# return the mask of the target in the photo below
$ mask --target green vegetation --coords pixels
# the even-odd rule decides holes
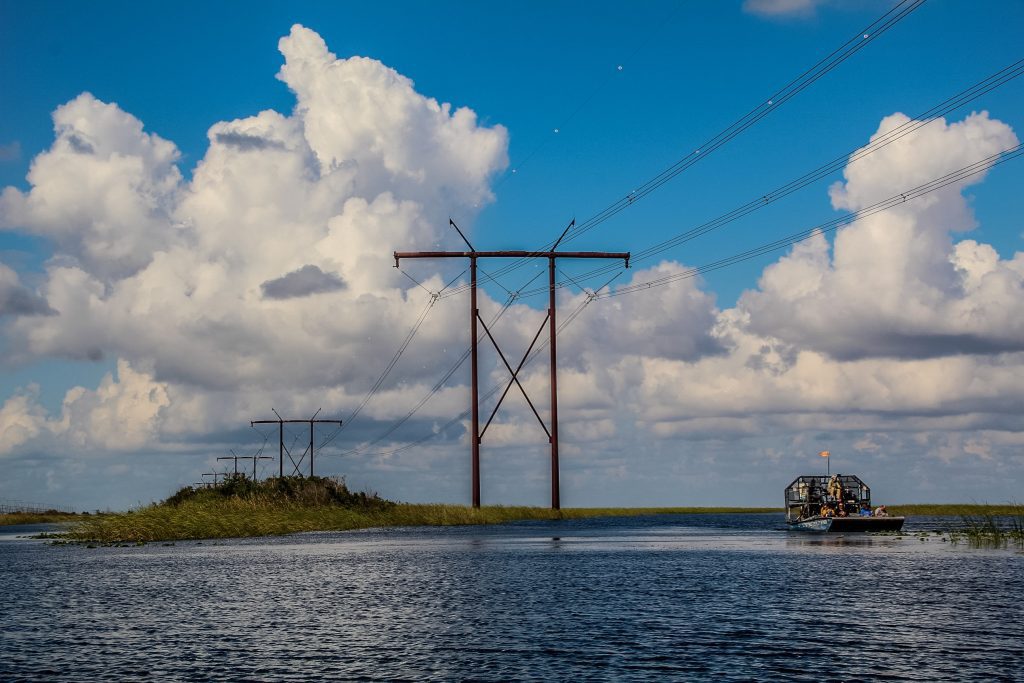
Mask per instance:
[[[1003,505],[959,504],[905,504],[903,505],[888,505],[887,508],[890,515],[899,516],[951,516],[960,517],[982,515],[1008,516],[1016,514],[1020,509],[1020,505],[1008,504]]]
[[[554,511],[547,508],[492,506],[475,509],[461,505],[393,503],[373,495],[349,491],[342,479],[286,477],[257,482],[242,475],[229,478],[215,487],[183,488],[164,501],[128,512],[97,515],[77,515],[51,511],[43,515],[19,513],[0,515],[0,525],[42,523],[72,523],[62,538],[77,541],[105,543],[129,543],[274,535],[311,531],[322,531],[401,526],[440,526],[496,524],[517,521],[571,519],[669,514],[756,513],[780,512],[774,508],[722,507],[630,508],[577,508]],[[940,516],[959,517],[962,523],[951,531],[951,540],[968,542],[975,545],[1024,545],[1024,505],[921,504],[889,506],[890,514],[908,516]]]
[[[974,547],[1006,547],[1012,544],[1024,549],[1024,505],[1014,505],[1010,506],[996,506],[1000,508],[1009,508],[1008,512],[992,512],[987,510],[974,514],[965,514],[961,516],[962,528],[950,532],[950,540],[955,543],[963,541]]]
[[[58,523],[74,521],[80,519],[79,515],[75,513],[67,513],[54,510],[50,510],[42,513],[27,513],[17,512],[0,514],[0,527],[5,526],[48,523]]]
[[[307,531],[347,530],[378,527],[435,525],[439,526],[491,524],[527,520],[545,520],[675,513],[777,512],[766,508],[581,508],[556,511],[545,508],[490,506],[477,509],[458,505],[393,503],[372,495],[350,492],[341,479],[284,477],[257,483],[239,475],[211,488],[183,488],[163,502],[132,511],[85,519],[71,528],[65,537],[74,540],[107,543],[143,542],[276,535]]]

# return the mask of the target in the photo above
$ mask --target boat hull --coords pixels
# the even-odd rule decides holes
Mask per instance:
[[[868,517],[852,516],[850,517],[817,517],[790,523],[790,530],[817,533],[831,533],[900,531],[905,521],[905,517]]]

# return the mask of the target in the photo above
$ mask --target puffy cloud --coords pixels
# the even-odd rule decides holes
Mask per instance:
[[[150,375],[134,370],[126,361],[118,361],[116,374],[108,372],[94,391],[77,385],[66,392],[59,416],[49,416],[38,402],[38,386],[33,386],[12,396],[0,409],[0,455],[10,454],[23,444],[41,436],[38,446],[50,448],[59,443],[86,452],[131,450],[146,446],[157,446],[154,442],[161,429],[162,411],[171,404],[166,385],[154,381]]]
[[[167,388],[144,373],[136,371],[125,361],[119,360],[117,366],[116,378],[111,372],[105,376],[96,390],[92,391],[77,387],[69,391],[64,399],[61,420],[51,425],[51,430],[59,433],[72,445],[93,450],[129,450],[147,446],[158,434],[161,411],[170,405]]]
[[[642,294],[609,299],[588,312],[587,321],[566,331],[568,341],[592,354],[631,355],[639,353],[650,356],[691,360],[723,352],[721,341],[712,334],[718,313],[714,295],[702,290],[700,279],[683,279],[671,287],[661,287],[644,290]],[[686,269],[678,263],[666,261],[652,267],[633,271],[632,276],[624,285],[647,282],[682,272]],[[562,305],[569,310],[580,303],[584,295],[564,300]]]
[[[214,124],[209,131],[210,147],[186,183],[174,165],[179,155],[172,144],[145,132],[138,118],[86,94],[57,109],[55,145],[34,160],[27,194],[7,187],[0,208],[3,224],[51,237],[56,249],[40,291],[59,314],[38,325],[19,318],[9,329],[12,353],[19,358],[58,356],[83,359],[112,355],[151,369],[158,380],[215,389],[348,386],[354,396],[370,385],[423,303],[423,296],[402,289],[409,284],[392,268],[392,251],[450,239],[443,217],[451,211],[469,217],[491,197],[487,180],[507,164],[505,129],[478,126],[471,110],[450,108],[415,92],[411,82],[374,59],[336,59],[315,33],[297,25],[280,44],[285,63],[279,76],[295,93],[298,102],[290,116],[267,110],[248,118]],[[421,334],[434,352],[448,346],[450,307],[431,317]]]
[[[749,314],[751,330],[843,359],[883,356],[914,358],[962,353],[994,353],[1024,349],[1024,254],[1018,252],[1012,259],[1002,260],[991,247],[968,240],[954,244],[950,233],[972,230],[976,223],[963,189],[985,177],[981,174],[869,217],[838,231],[832,251],[821,234],[797,246],[791,253],[765,269],[757,290],[744,293],[739,307]],[[1016,145],[1018,140],[1009,127],[981,112],[954,124],[939,120],[845,168],[845,182],[836,183],[830,190],[834,208],[856,211],[904,189],[909,189]],[[884,118],[874,138],[908,121],[901,113]]]
[[[297,26],[278,45],[286,60],[278,75],[299,98],[295,113],[301,116],[306,137],[322,171],[355,166],[358,170],[360,183],[403,187],[403,195],[423,201],[429,196],[440,196],[446,204],[475,206],[492,198],[487,182],[494,170],[507,166],[506,133],[502,127],[479,128],[474,111],[467,108],[455,109],[414,92],[413,82],[375,60],[360,57],[338,60],[328,49],[321,37],[311,30]]]
[[[130,275],[146,265],[156,250],[163,248],[174,234],[170,216],[182,178],[175,164],[180,156],[175,145],[153,134],[144,133],[142,123],[113,104],[103,103],[87,92],[55,110],[53,117],[56,140],[50,149],[34,158],[28,178],[33,187],[27,194],[8,186],[0,197],[0,228],[15,228],[53,240],[62,254],[79,262],[104,282]]]
[[[0,456],[8,455],[27,442],[38,436],[44,429],[46,418],[45,412],[36,402],[37,386],[31,386],[27,390],[15,394],[6,400],[0,408]]]
[[[432,299],[393,268],[392,251],[456,244],[444,218],[455,213],[470,223],[480,205],[491,200],[490,181],[507,163],[505,130],[415,92],[412,82],[374,59],[334,57],[317,34],[297,25],[279,44],[285,63],[277,76],[296,94],[293,112],[265,111],[209,127],[209,149],[185,180],[177,169],[178,151],[121,109],[84,94],[56,110],[54,145],[34,160],[27,193],[8,187],[0,200],[0,224],[47,237],[55,248],[36,292],[30,292],[10,269],[0,268],[0,299],[49,307],[55,314],[4,318],[5,349],[13,363],[57,356],[81,359],[117,358],[117,369],[94,388],[70,388],[58,414],[48,415],[32,390],[16,392],[0,408],[0,447],[8,457],[73,447],[74,452],[175,451],[206,457],[244,443],[248,419],[269,416],[271,406],[288,415],[352,414],[421,314],[416,338],[373,400],[334,445],[367,443],[418,405],[468,345],[466,299]],[[1024,408],[1021,291],[1024,255],[1004,260],[990,245],[950,236],[975,226],[962,184],[843,229],[832,247],[823,234],[804,242],[766,269],[757,287],[724,311],[698,279],[587,304],[587,295],[559,292],[560,321],[584,309],[559,338],[559,380],[565,480],[592,494],[580,499],[566,486],[566,505],[620,502],[762,502],[765,476],[798,468],[822,447],[857,454],[876,472],[932,457],[953,473],[982,457],[992,464],[992,478],[1019,471],[1020,411]],[[463,500],[468,477],[457,444],[467,439],[465,423],[441,429],[469,406],[465,365],[403,428],[373,444],[384,453],[345,459],[351,481],[397,497]],[[937,122],[851,166],[830,193],[834,208],[854,211],[901,186],[912,186],[1016,143],[1012,130],[983,113],[955,123]],[[546,495],[546,438],[515,386],[484,441],[501,456],[485,462],[494,495],[504,502],[524,500],[522,485]],[[491,327],[514,366],[540,327],[545,312],[516,303]],[[548,420],[548,367],[543,353],[519,375],[542,417]],[[508,372],[485,340],[480,365],[485,387],[507,383]],[[456,272],[437,272],[444,264],[416,263],[416,277],[435,292]],[[666,262],[632,274],[632,284],[683,272],[682,264]],[[433,430],[438,440],[396,454],[389,449]],[[500,304],[482,293],[479,306],[487,319]],[[608,483],[634,497],[609,501]],[[881,122],[880,133],[906,120],[896,114]],[[924,474],[920,486],[942,486]],[[485,419],[497,395],[483,402]]]

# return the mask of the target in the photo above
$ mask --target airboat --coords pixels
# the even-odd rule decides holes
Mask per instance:
[[[790,530],[822,533],[900,531],[906,518],[900,516],[889,516],[882,505],[874,510],[871,505],[870,488],[855,475],[807,475],[798,477],[785,490],[786,519]]]

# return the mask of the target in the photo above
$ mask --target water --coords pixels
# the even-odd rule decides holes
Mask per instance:
[[[311,680],[391,679],[726,680],[890,680],[963,681],[1024,680],[1024,554],[1014,550],[976,550],[943,542],[940,537],[812,536],[785,532],[780,515],[680,515],[472,527],[401,529],[306,534],[280,538],[91,549],[0,537],[0,680]],[[941,528],[943,520],[918,519],[917,528]]]

